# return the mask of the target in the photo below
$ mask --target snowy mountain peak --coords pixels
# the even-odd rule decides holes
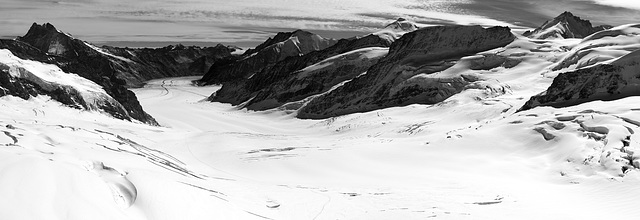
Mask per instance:
[[[404,18],[401,17],[393,22],[387,25],[381,30],[377,32],[373,33],[381,38],[386,40],[391,43],[398,39],[403,35],[407,33],[412,32],[420,28],[415,23]]]
[[[526,31],[523,35],[528,37],[537,39],[560,38],[583,38],[594,33],[599,31],[604,30],[611,28],[612,27],[608,25],[604,25],[593,27],[590,21],[581,19],[581,18],[574,15],[570,12],[566,11],[561,14],[553,19],[549,21],[547,21],[541,26],[532,31]]]
[[[404,32],[409,32],[414,31],[418,29],[416,23],[410,21],[404,18],[400,17],[395,21],[387,25],[384,29],[397,31]]]

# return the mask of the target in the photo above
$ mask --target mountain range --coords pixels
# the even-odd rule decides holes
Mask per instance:
[[[512,42],[528,39],[514,36],[508,27],[452,26],[419,27],[406,19],[400,18],[375,33],[339,40],[325,38],[307,31],[281,32],[254,48],[246,50],[243,54],[232,54],[236,48],[220,45],[213,47],[187,47],[180,45],[153,49],[137,48],[97,47],[58,30],[51,24],[33,24],[27,34],[14,40],[0,40],[0,47],[20,59],[55,65],[64,72],[74,73],[102,87],[109,98],[99,101],[88,101],[78,89],[60,82],[53,83],[8,73],[11,68],[4,63],[2,81],[3,95],[14,95],[25,98],[39,94],[46,94],[68,106],[87,109],[101,109],[115,117],[129,120],[133,119],[156,125],[155,120],[143,111],[136,98],[127,88],[142,86],[144,81],[157,78],[204,74],[199,85],[222,84],[222,88],[209,97],[208,101],[225,102],[252,110],[279,109],[295,113],[299,118],[325,118],[389,107],[416,104],[436,104],[466,89],[474,88],[482,79],[463,74],[438,74],[463,62],[463,57],[505,47]],[[623,97],[636,94],[628,82],[633,76],[620,77],[616,74],[606,77],[620,79],[615,82],[603,83],[600,78],[576,81],[575,77],[620,71],[633,63],[604,64],[611,58],[594,48],[612,47],[610,41],[594,44],[606,37],[628,38],[635,33],[635,26],[613,28],[606,25],[596,27],[567,11],[534,29],[523,33],[524,37],[535,39],[562,38],[585,38],[571,52],[553,67],[553,71],[581,69],[573,72],[563,71],[545,94],[533,97],[521,109],[527,109],[541,105],[563,106],[567,103],[579,103],[583,100],[608,99],[609,95]],[[473,63],[479,65],[471,69],[489,69],[505,65],[509,67],[517,65],[518,57],[482,53],[484,58]],[[634,44],[612,41],[625,47],[625,52],[640,49]],[[594,88],[581,85],[594,81],[601,82]],[[596,92],[600,87],[606,87],[609,93]]]
[[[94,44],[78,39],[48,23],[32,25],[24,36],[0,40],[0,186],[0,208],[0,219],[435,219],[612,219],[640,216],[636,201],[640,198],[640,107],[640,24],[595,26],[567,11],[531,30],[501,26],[457,25],[423,25],[404,18],[391,20],[372,33],[337,40],[304,30],[277,33],[252,49],[221,45],[206,47],[177,45],[155,48],[125,48]]]

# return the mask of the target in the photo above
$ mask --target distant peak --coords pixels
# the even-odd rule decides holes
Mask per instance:
[[[570,17],[578,17],[574,15],[570,12],[568,11],[566,11],[564,12],[558,16],[557,17],[557,18]]]
[[[566,21],[573,20],[581,22],[588,22],[590,25],[590,21],[581,19],[580,17],[576,16],[570,12],[568,11],[566,11],[564,12],[555,18],[553,19],[556,21]]]
[[[415,23],[408,20],[404,18],[401,17],[399,18],[393,22],[385,26],[385,29],[389,29],[397,31],[408,32],[414,31],[418,29],[417,25]]]
[[[28,39],[32,39],[41,38],[47,36],[56,35],[60,34],[65,36],[69,38],[72,38],[67,34],[65,34],[57,29],[55,26],[50,23],[45,23],[41,25],[38,24],[34,22],[28,31],[21,39],[25,40]]]
[[[606,29],[611,28],[610,26],[606,25],[594,27],[589,20],[584,20],[568,11],[566,11],[561,14],[552,20],[546,22],[541,26],[532,31],[528,31],[523,34],[525,36],[534,38],[538,39],[557,38],[583,38],[596,32]]]
[[[291,33],[292,37],[295,36],[306,36],[313,35],[313,33],[303,30],[299,29],[298,29]]]
[[[44,23],[43,26],[45,29],[54,31],[58,31],[55,27],[55,26],[50,23]]]
[[[28,32],[33,32],[31,31],[40,32],[59,32],[55,27],[55,26],[49,23],[45,23],[41,25],[40,25],[35,22],[34,22],[30,28]]]

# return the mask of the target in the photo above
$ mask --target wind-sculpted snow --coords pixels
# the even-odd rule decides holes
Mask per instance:
[[[287,58],[245,80],[221,86],[195,86],[194,82],[199,76],[156,79],[133,91],[147,111],[154,115],[161,127],[115,119],[99,112],[68,108],[54,96],[45,96],[41,81],[35,83],[8,67],[0,75],[0,206],[1,219],[132,219],[486,219],[627,219],[639,216],[640,184],[640,103],[639,86],[640,51],[615,45],[631,45],[637,34],[631,24],[609,32],[598,32],[584,39],[554,39],[544,40],[512,35],[508,28],[468,26],[428,27],[404,34],[387,49],[389,41],[376,35],[343,40],[325,49]],[[599,40],[614,42],[611,57],[588,66],[553,69],[565,58]],[[39,67],[54,67],[43,63],[69,61],[16,41],[0,41],[0,45],[18,51],[16,65],[25,65],[27,59],[40,61]],[[47,80],[83,87],[95,85],[67,73],[76,73],[62,66],[64,77]],[[133,59],[124,53],[115,53],[104,47],[91,49],[98,55],[125,63]],[[208,98],[242,102],[248,109],[278,107],[262,111],[249,111],[228,104],[204,101]],[[310,116],[304,109],[310,106],[329,107],[312,116],[323,120],[303,120],[294,116]],[[106,86],[92,79],[99,89]],[[530,109],[518,109],[531,104]]]
[[[569,53],[553,67],[553,70],[567,70],[578,69],[591,66],[596,64],[607,63],[607,62],[636,50],[640,49],[640,25],[635,24],[633,25],[623,25],[606,30],[600,31],[581,40],[577,45],[570,47]]]
[[[133,184],[127,179],[125,174],[123,174],[112,168],[104,165],[102,162],[95,161],[93,162],[88,162],[85,168],[89,171],[94,173],[102,179],[107,185],[111,191],[114,201],[119,207],[124,208],[128,208],[133,205],[136,199],[137,195],[137,190]]]
[[[462,59],[457,65],[475,65],[479,70],[466,70],[467,77],[476,76],[489,86],[510,85],[508,92],[497,96],[480,89],[465,90],[436,105],[413,105],[348,115],[322,120],[302,120],[273,111],[267,112],[240,111],[226,104],[199,101],[220,87],[197,87],[190,82],[198,77],[153,80],[144,88],[134,90],[146,108],[164,127],[157,127],[117,120],[101,114],[62,107],[60,103],[41,96],[25,100],[11,96],[0,97],[0,177],[0,206],[13,208],[0,210],[0,218],[7,219],[325,219],[381,218],[426,219],[430,218],[481,219],[618,218],[640,214],[636,208],[640,180],[638,149],[640,111],[632,104],[638,102],[638,96],[607,102],[592,102],[561,109],[542,107],[515,113],[523,98],[551,80],[539,79],[543,66],[532,72],[535,63],[546,64],[551,57],[540,58],[542,52],[521,53],[538,48],[540,44],[519,39],[501,51],[493,51]],[[518,65],[482,65],[489,54],[523,60]],[[524,74],[508,74],[515,70]]]
[[[455,61],[468,55],[505,46],[513,41],[515,37],[507,27],[494,27],[485,29],[479,26],[439,26],[424,28],[404,35],[392,44],[388,55],[367,70],[367,74],[353,80],[327,94],[313,100],[298,113],[298,117],[305,118],[324,118],[358,112],[368,111],[387,107],[400,106],[418,103],[425,104],[432,104],[437,103],[461,91],[474,81],[460,76],[446,77],[438,77],[436,73],[447,69],[454,65]]]

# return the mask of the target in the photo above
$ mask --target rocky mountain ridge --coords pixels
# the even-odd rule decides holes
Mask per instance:
[[[523,35],[531,38],[537,39],[558,38],[584,38],[596,32],[612,28],[610,25],[602,25],[593,27],[590,21],[581,19],[581,18],[574,15],[570,12],[566,11],[565,12],[551,20],[546,22],[542,25],[534,30],[525,32]]]
[[[250,109],[264,109],[268,107],[277,107],[277,104],[264,105],[260,104],[256,105],[253,104],[272,98],[268,91],[275,91],[269,87],[290,86],[284,83],[296,75],[296,72],[331,57],[346,53],[363,48],[376,47],[388,47],[389,43],[387,40],[375,35],[369,35],[365,36],[339,40],[335,45],[320,51],[315,51],[305,55],[290,57],[273,65],[254,75],[248,79],[243,79],[223,85],[223,87],[209,98],[210,101],[227,102],[236,105],[251,100],[246,106]],[[304,86],[301,90],[308,92],[302,92],[310,95],[325,91],[331,87],[331,84],[324,85],[320,80],[310,87],[316,87],[313,89]],[[353,74],[359,74],[362,72],[352,72],[347,68],[337,72],[333,72],[334,76],[338,76],[343,77],[345,74],[353,76]],[[281,97],[277,103],[281,104],[291,101],[297,101],[297,99],[292,99]]]
[[[125,80],[127,87],[138,87],[143,85],[145,81],[156,78],[196,75],[201,75],[205,73],[201,71],[206,67],[201,67],[193,66],[198,59],[205,59],[204,64],[210,64],[223,58],[231,56],[231,53],[236,49],[220,45],[213,47],[206,47],[202,48],[193,46],[187,47],[181,45],[158,48],[136,48],[98,47],[73,37],[56,29],[52,24],[47,23],[40,25],[34,23],[25,36],[16,38],[17,40],[31,45],[50,55],[82,60],[89,56],[102,59],[111,63],[111,69],[116,72],[119,78]]]
[[[204,69],[207,64],[231,55],[233,49],[220,45],[208,48],[176,46],[154,49],[139,49],[108,47],[97,47],[58,30],[51,24],[47,23],[40,25],[34,23],[26,34],[13,40],[0,40],[0,48],[10,51],[10,55],[16,57],[9,60],[19,59],[55,65],[55,67],[46,67],[60,76],[75,74],[96,84],[106,92],[95,107],[95,103],[87,103],[82,89],[75,88],[67,85],[63,82],[53,82],[37,78],[38,73],[13,69],[24,69],[29,67],[11,65],[6,63],[2,64],[1,91],[0,95],[13,95],[26,99],[32,96],[41,95],[48,95],[67,106],[82,109],[103,111],[116,118],[128,120],[136,120],[157,126],[155,119],[144,111],[140,105],[134,93],[126,88],[140,86],[144,81],[155,78],[190,75],[194,75],[198,71]]]
[[[520,110],[527,110],[539,106],[566,107],[597,100],[601,100],[605,101],[619,99],[631,96],[640,96],[640,50],[635,51],[617,59],[609,64],[602,64],[569,72],[562,73],[555,77],[553,82],[547,90],[542,93],[530,98]]]
[[[247,79],[257,73],[269,68],[273,65],[289,57],[293,57],[302,56],[311,52],[321,50],[336,44],[337,40],[324,38],[316,34],[307,31],[299,30],[291,32],[282,32],[260,44],[256,48],[247,50],[242,56],[234,57],[230,57],[222,62],[219,62],[212,66],[200,81],[204,84],[219,84],[238,80]]]
[[[402,106],[412,104],[435,104],[460,91],[472,81],[461,76],[451,77],[434,77],[429,74],[447,69],[453,65],[454,61],[464,56],[504,46],[512,42],[515,38],[508,27],[500,27],[484,28],[480,26],[438,26],[424,28],[406,34],[392,44],[388,55],[367,70],[367,73],[324,95],[313,100],[298,112],[298,117],[316,119],[397,106]]]

